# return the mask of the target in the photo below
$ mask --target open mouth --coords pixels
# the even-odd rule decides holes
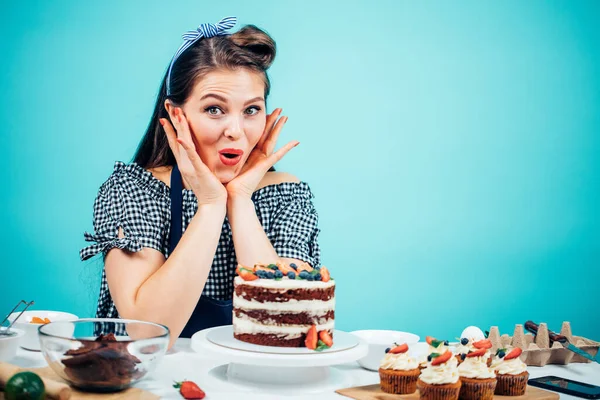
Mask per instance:
[[[236,165],[241,159],[243,154],[243,151],[239,149],[224,149],[220,151],[219,150],[219,154],[221,162],[225,165],[230,166]]]

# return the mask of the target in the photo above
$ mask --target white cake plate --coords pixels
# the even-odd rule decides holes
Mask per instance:
[[[363,339],[339,330],[334,331],[334,345],[329,349],[319,352],[305,348],[292,348],[255,345],[237,340],[233,336],[233,327],[229,325],[199,331],[191,337],[191,346],[194,351],[201,354],[208,354],[216,358],[223,360],[225,364],[212,369],[209,373],[210,376],[220,381],[235,385],[240,389],[255,391],[280,392],[282,387],[295,392],[308,393],[316,393],[344,387],[351,384],[343,373],[331,366],[355,361],[365,356],[368,351],[368,345]]]

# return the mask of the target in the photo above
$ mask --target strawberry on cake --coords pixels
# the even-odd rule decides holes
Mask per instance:
[[[246,342],[261,345],[283,347],[307,347],[317,351],[331,346],[334,326],[335,292],[335,283],[326,267],[314,268],[305,263],[299,265],[279,263],[249,267],[239,265],[237,269],[238,276],[234,279],[233,313],[233,332],[236,339]]]

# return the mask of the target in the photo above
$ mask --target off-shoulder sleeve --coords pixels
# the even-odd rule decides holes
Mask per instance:
[[[123,172],[124,165],[117,163],[115,170],[109,178],[100,188],[94,203],[93,223],[94,227],[94,234],[84,232],[84,239],[92,244],[80,250],[80,259],[85,260],[92,257],[101,252],[105,254],[112,248],[117,248],[136,253],[146,247],[153,248],[164,253],[164,236],[165,224],[159,208],[154,204],[156,200],[133,182],[129,176]],[[124,235],[123,239],[118,237],[119,227],[123,230]]]
[[[303,182],[299,183],[286,182],[280,184],[268,186],[256,193],[255,205],[263,223],[263,227],[275,250],[280,257],[293,258],[305,261],[315,267],[320,267],[320,248],[318,242],[318,237],[320,230],[318,226],[318,215],[312,201],[313,195],[307,183]]]

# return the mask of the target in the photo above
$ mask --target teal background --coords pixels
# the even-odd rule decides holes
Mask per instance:
[[[20,299],[35,300],[39,309],[59,309],[90,317],[94,312],[102,263],[99,258],[83,263],[78,258],[84,231],[92,229],[92,205],[100,184],[110,175],[115,160],[130,161],[149,120],[159,82],[183,32],[232,14],[240,18],[236,29],[251,22],[268,31],[278,43],[278,54],[270,73],[273,87],[268,108],[282,107],[289,120],[281,140],[297,139],[302,143],[277,166],[310,183],[320,215],[322,255],[337,281],[337,324],[343,330],[379,328],[404,330],[453,339],[466,325],[499,326],[503,334],[527,319],[546,322],[556,330],[564,319],[571,321],[575,333],[600,339],[600,317],[597,311],[600,276],[600,161],[600,30],[594,27],[600,15],[600,1],[391,1],[343,3],[323,1],[174,1],[38,1],[6,2],[0,15],[0,111],[2,195],[0,200],[2,248],[0,312],[5,313]]]

